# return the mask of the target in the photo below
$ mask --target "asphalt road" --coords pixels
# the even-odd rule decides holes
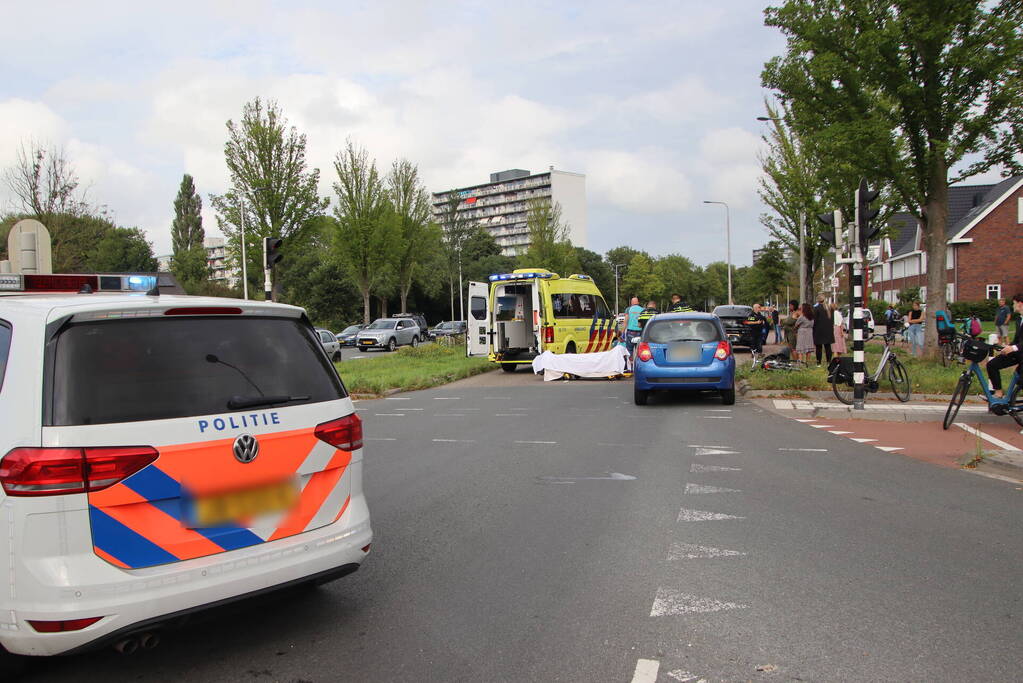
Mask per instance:
[[[888,454],[743,402],[726,409],[714,398],[679,398],[637,408],[628,382],[547,383],[499,373],[485,380],[357,404],[366,428],[366,484],[375,530],[374,549],[360,572],[325,587],[244,604],[168,635],[159,649],[126,657],[108,651],[38,663],[28,681],[662,681],[1019,681],[1023,622],[1020,564],[1023,554],[1023,493],[1015,485]]]

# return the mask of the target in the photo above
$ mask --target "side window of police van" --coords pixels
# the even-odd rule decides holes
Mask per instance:
[[[6,321],[0,321],[0,388],[2,388],[5,374],[11,342],[12,332],[11,327]]]

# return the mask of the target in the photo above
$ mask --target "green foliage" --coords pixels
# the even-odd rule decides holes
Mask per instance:
[[[223,195],[211,195],[211,201],[217,213],[218,225],[227,238],[233,252],[240,261],[241,250],[241,229],[244,221],[249,287],[260,292],[263,286],[262,257],[262,240],[266,237],[281,237],[286,240],[282,252],[286,260],[290,256],[289,241],[313,217],[320,214],[329,205],[329,199],[318,197],[319,169],[308,169],[306,158],[306,136],[299,134],[294,126],[288,127],[287,119],[275,101],[264,101],[257,97],[244,105],[241,122],[227,121],[228,140],[225,144],[224,153],[231,180],[231,189]]]
[[[993,321],[996,315],[998,304],[996,298],[976,301],[957,301],[948,305],[948,311],[954,320],[975,315],[982,320],[989,321]]]
[[[614,294],[614,278],[613,271],[598,253],[576,246],[574,250],[576,259],[579,264],[579,273],[590,276],[602,294],[605,300],[613,310],[614,306],[613,298]]]
[[[195,188],[192,176],[184,174],[174,205],[175,217],[172,223],[172,245],[173,251],[171,269],[179,283],[187,288],[209,278],[209,270],[204,243],[205,235],[201,218],[202,201]]]
[[[542,199],[534,199],[527,202],[527,215],[526,219],[529,232],[530,245],[527,251],[519,256],[518,263],[520,268],[545,268],[564,277],[581,271],[579,260],[568,238],[569,226],[561,221],[561,205]]]
[[[463,281],[477,281],[486,282],[489,275],[496,273],[503,273],[510,272],[516,268],[516,260],[512,257],[501,255],[501,249],[494,239],[486,230],[476,227],[464,238],[462,246],[462,261]]]
[[[153,254],[152,248],[145,235],[139,228],[127,228],[111,227],[96,244],[89,256],[85,269],[90,272],[105,273],[130,272],[156,272],[159,264]]]
[[[377,170],[375,162],[369,159],[367,151],[349,140],[345,148],[336,155],[334,164],[337,177],[334,187],[338,202],[334,212],[336,220],[332,244],[333,251],[349,277],[363,296],[363,322],[370,322],[370,294],[385,292],[392,283],[392,256],[399,238],[398,217],[387,197],[386,190]]]
[[[914,302],[920,300],[920,287],[909,287],[900,291],[898,297],[898,304],[901,306],[909,306]]]
[[[439,344],[429,344],[415,349],[404,347],[393,353],[370,352],[362,355],[367,357],[358,361],[344,361],[336,364],[347,389],[352,393],[378,395],[392,389],[407,391],[433,387],[494,369],[493,365],[485,358],[467,358],[463,346],[446,346]]]
[[[395,246],[393,252],[393,264],[399,292],[401,312],[407,312],[407,297],[415,279],[435,290],[439,282],[436,278],[430,277],[435,256],[442,250],[440,229],[430,222],[431,209],[429,196],[419,177],[417,167],[406,159],[394,161],[387,179],[387,192],[394,211],[397,225]]]
[[[649,299],[656,301],[664,294],[664,284],[655,271],[653,261],[644,253],[638,253],[631,260],[621,283],[623,298],[627,303],[634,295],[640,298],[640,305],[645,305]]]
[[[654,265],[654,272],[662,285],[661,296],[664,300],[662,309],[672,294],[679,294],[684,302],[692,304],[700,302],[703,297],[704,282],[699,268],[693,264],[689,258],[678,254],[669,254],[658,259]]]

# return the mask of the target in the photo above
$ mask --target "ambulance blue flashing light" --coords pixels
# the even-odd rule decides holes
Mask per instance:
[[[545,272],[543,273],[531,272],[525,273],[515,273],[493,274],[488,277],[490,282],[525,279],[549,279],[553,277],[554,273]]]

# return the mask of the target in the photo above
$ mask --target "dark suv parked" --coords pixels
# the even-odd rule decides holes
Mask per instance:
[[[425,317],[423,315],[415,313],[400,313],[392,316],[394,318],[404,318],[413,320],[419,328],[421,341],[427,341],[428,327]]]
[[[722,305],[715,308],[713,312],[721,321],[724,326],[728,340],[733,346],[751,347],[754,341],[754,332],[752,327],[744,324],[744,322],[753,310],[751,306],[737,305]]]

